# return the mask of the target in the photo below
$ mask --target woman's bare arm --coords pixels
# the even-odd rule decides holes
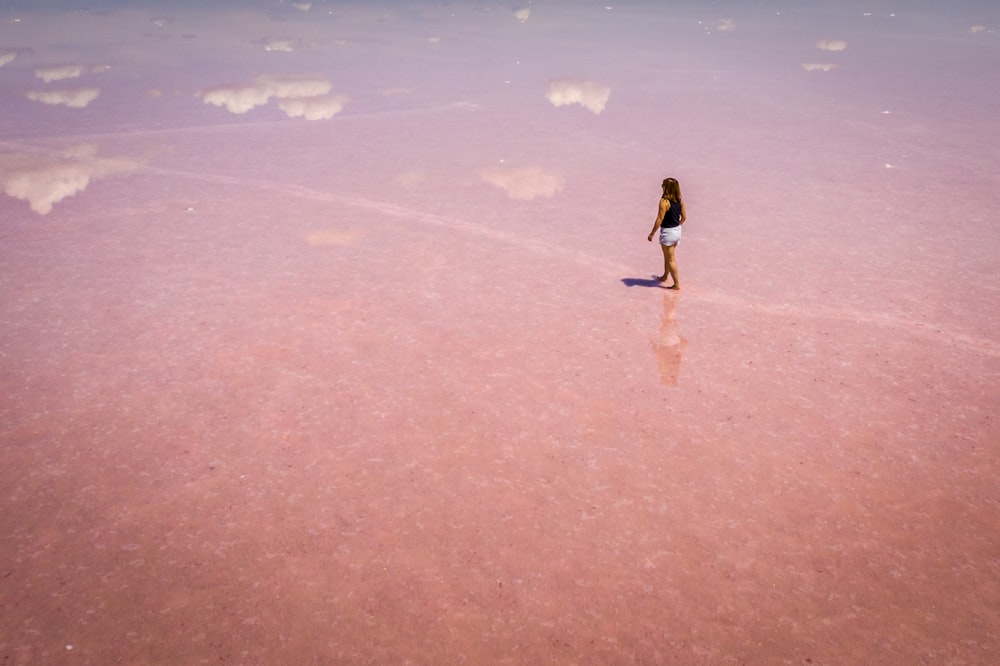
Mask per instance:
[[[659,203],[658,215],[647,240],[652,241],[653,237],[661,225],[667,211],[669,210],[670,204],[668,200],[664,198],[662,198]],[[683,205],[682,207],[682,217],[683,215]]]

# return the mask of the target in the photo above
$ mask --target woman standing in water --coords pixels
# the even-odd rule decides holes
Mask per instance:
[[[659,229],[659,238],[664,258],[664,273],[656,279],[666,282],[668,277],[672,278],[672,284],[667,288],[680,290],[675,254],[675,249],[681,237],[681,225],[686,221],[686,210],[681,195],[680,187],[678,181],[673,178],[665,178],[662,183],[663,194],[660,200],[658,214],[654,225],[647,239],[651,241]]]

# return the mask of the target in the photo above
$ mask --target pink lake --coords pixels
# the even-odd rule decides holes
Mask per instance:
[[[232,4],[21,4],[0,10],[0,591],[0,662],[7,664],[1000,664],[1000,178],[1000,92],[989,78],[1000,63],[1000,9],[991,3],[817,3],[659,3],[255,2]],[[646,241],[666,175],[679,178],[689,216],[677,252],[683,291],[662,288],[660,248]]]

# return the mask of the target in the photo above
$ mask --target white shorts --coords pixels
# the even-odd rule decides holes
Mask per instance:
[[[665,228],[660,228],[659,240],[660,244],[666,246],[676,246],[681,238],[681,226]]]

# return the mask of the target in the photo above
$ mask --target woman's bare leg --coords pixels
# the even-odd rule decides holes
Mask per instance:
[[[661,244],[660,246],[663,253],[664,259],[664,269],[663,273],[655,278],[659,281],[666,281],[670,275],[669,270],[668,247]]]
[[[675,246],[669,246],[661,245],[664,257],[664,271],[663,275],[657,278],[661,281],[666,281],[668,277],[672,278],[673,284],[667,287],[671,289],[679,289],[678,271],[675,256]]]

